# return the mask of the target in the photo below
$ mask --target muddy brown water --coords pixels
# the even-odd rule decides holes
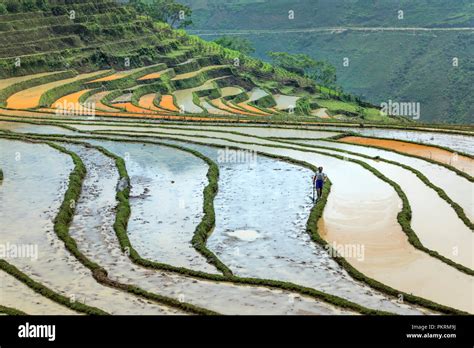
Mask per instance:
[[[408,156],[402,155],[389,151],[369,147],[361,146],[339,142],[331,142],[316,140],[296,140],[291,142],[296,144],[299,143],[309,145],[328,147],[348,151],[359,153],[373,157],[378,156],[382,158],[410,166],[410,167],[419,171],[425,175],[430,182],[443,189],[450,198],[461,206],[468,217],[474,221],[474,198],[473,194],[468,194],[474,190],[473,184],[467,179],[440,165],[434,164],[424,160]]]
[[[339,141],[343,142],[366,145],[371,145],[394,150],[404,153],[415,155],[450,165],[473,176],[474,174],[474,159],[445,150],[431,146],[408,143],[400,141],[358,137],[345,137]]]
[[[330,129],[345,131],[351,131],[365,136],[379,138],[386,138],[398,140],[404,140],[413,141],[429,145],[430,144],[446,147],[458,151],[474,155],[474,136],[451,134],[436,132],[428,132],[409,130],[383,129],[371,128],[346,127],[330,127]]]
[[[442,255],[452,260],[469,268],[474,268],[474,260],[473,256],[474,244],[474,236],[471,230],[459,218],[452,207],[433,190],[425,184],[413,173],[401,167],[387,163],[348,154],[344,154],[344,157],[362,160],[399,184],[407,197],[412,211],[412,217],[411,226],[424,246],[438,252]],[[336,154],[340,154],[340,152],[328,150],[320,150],[324,152]],[[472,210],[472,203],[466,202],[468,210]],[[472,185],[466,185],[466,188],[472,192]],[[469,201],[469,194],[464,193],[468,198],[463,201]],[[433,219],[433,212],[436,212],[436,219]]]

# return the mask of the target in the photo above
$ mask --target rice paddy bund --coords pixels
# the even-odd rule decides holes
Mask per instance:
[[[113,25],[121,25],[121,40],[98,38],[95,46],[81,46],[64,52],[71,55],[52,63],[51,51],[24,50],[24,70],[1,71],[0,86],[0,308],[12,308],[27,314],[82,315],[86,314],[205,315],[335,315],[399,314],[404,315],[474,314],[474,129],[468,126],[425,125],[378,114],[377,109],[333,93],[323,93],[316,85],[247,57],[236,67],[233,53],[148,20],[111,1],[80,1],[68,1],[68,6],[89,10],[93,17],[77,21],[86,28],[116,20],[105,32],[113,33]],[[314,200],[313,175],[320,166],[328,177],[318,200]],[[45,18],[34,17],[28,23],[34,30]],[[15,30],[5,32],[5,42],[13,40]],[[0,23],[13,22],[9,15],[0,15]],[[9,65],[8,57],[0,57],[1,67]],[[100,68],[90,63],[101,56]],[[137,18],[133,26],[122,18]],[[64,49],[59,42],[47,47]],[[56,67],[52,72],[40,62]],[[118,63],[131,55],[127,64]],[[151,56],[139,57],[137,51]]]

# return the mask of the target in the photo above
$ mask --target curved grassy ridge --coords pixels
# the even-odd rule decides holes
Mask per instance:
[[[265,96],[263,96],[263,97],[253,101],[254,102],[248,103],[251,105],[260,108],[268,108],[273,107],[277,105],[275,100],[272,94],[271,95],[270,93]]]
[[[141,97],[147,94],[154,93],[158,95],[166,94],[170,93],[170,90],[168,85],[162,82],[154,82],[156,83],[147,84],[139,87],[133,90],[132,95],[131,103],[134,105],[139,107],[139,101]]]
[[[242,91],[242,92],[234,96],[231,96],[223,97],[223,100],[230,101],[236,104],[243,102],[249,99],[249,96],[246,91]]]
[[[2,305],[0,305],[0,313],[13,316],[23,316],[27,315],[27,313],[11,307],[7,307]]]
[[[149,292],[135,286],[125,284],[109,279],[106,270],[94,262],[90,260],[78,249],[76,241],[69,234],[69,227],[73,219],[75,210],[75,204],[71,204],[78,201],[82,190],[82,183],[86,174],[86,169],[82,161],[78,155],[54,143],[46,142],[46,144],[65,154],[69,155],[73,160],[75,167],[69,178],[69,186],[65,194],[64,199],[59,212],[54,221],[54,230],[57,235],[64,243],[66,249],[74,255],[78,261],[91,270],[94,278],[100,284],[118,289],[155,302],[196,314],[209,315],[213,315],[217,313],[191,304],[179,301],[175,299]],[[41,141],[42,137],[30,137],[11,132],[7,132],[1,137],[16,139],[24,141]],[[92,145],[66,140],[68,142],[93,147]],[[9,268],[4,268],[0,261],[0,267],[9,273]],[[59,141],[66,141],[64,140],[51,138],[48,140]],[[15,276],[17,275],[14,269],[11,274]],[[98,148],[98,150],[105,151],[105,149]],[[120,212],[120,209],[118,209],[117,216]],[[62,299],[57,298],[59,302]]]
[[[328,180],[328,185],[324,185],[322,196],[318,203],[317,207],[310,214],[306,229],[313,241],[332,251],[331,254],[333,259],[351,275],[356,280],[364,282],[373,288],[383,292],[397,297],[401,295],[403,296],[403,301],[405,301],[438,311],[442,313],[460,315],[458,314],[469,315],[468,313],[451,308],[447,306],[440,305],[436,303],[426,299],[403,292],[396,290],[365,275],[352,266],[346,259],[339,255],[337,251],[319,234],[317,222],[322,216],[331,188],[332,183]]]
[[[178,74],[182,74],[187,73],[201,69],[201,65],[199,63],[196,59],[193,59],[189,61],[184,63],[173,66],[174,71]]]
[[[127,93],[127,90],[123,89],[118,89],[120,90],[116,90],[112,91],[103,97],[100,101],[103,104],[109,107],[115,108],[119,110],[126,111],[124,108],[117,107],[112,104],[112,101],[125,93]]]
[[[84,84],[88,81],[105,77],[113,74],[113,71],[108,71],[101,74],[95,76],[91,78],[91,77],[83,79],[67,84],[56,87],[51,89],[47,91],[41,95],[39,103],[39,107],[43,107],[50,108],[54,102],[63,97],[72,93],[74,93],[84,89],[85,88]]]
[[[27,89],[52,82],[70,78],[74,77],[78,74],[76,71],[70,70],[68,71],[64,71],[41,77],[28,80],[14,84],[4,89],[0,90],[0,107],[6,107],[6,103],[8,98],[14,94],[23,90]]]
[[[273,116],[264,119],[260,118],[249,119],[243,124],[238,126],[247,126],[253,128],[268,128],[300,130],[308,130],[307,128],[298,128],[298,126],[306,127],[306,123],[285,122],[289,119],[284,117],[281,121]],[[370,146],[378,149],[393,152],[431,162],[431,163],[443,166],[455,172],[459,175],[464,177],[474,183],[474,178],[468,174],[450,165],[427,158],[401,152],[391,149],[373,146]],[[133,118],[135,127],[158,126],[163,126],[171,129],[173,125],[186,126],[191,124],[188,122],[180,122],[174,121],[170,123],[171,126],[160,124],[155,122],[151,122],[145,118]],[[404,141],[415,144],[435,147],[474,159],[474,156],[463,152],[456,151],[448,147],[412,141]],[[88,120],[65,120],[53,117],[40,117],[35,119],[42,122],[38,124],[48,124],[43,121],[53,122],[60,121],[63,125],[69,123],[73,124],[79,121],[90,121]],[[100,123],[100,121],[93,123],[79,123],[85,125],[102,125],[106,126],[111,124],[118,127],[122,126],[126,127],[130,126],[119,120],[112,120],[102,121],[110,123]],[[229,125],[222,123],[231,123],[234,121],[220,121],[216,119],[212,124],[206,123],[199,120],[193,121],[196,125],[200,125],[222,127],[229,127]],[[34,117],[25,118],[14,116],[0,115],[1,118],[11,118],[6,121],[17,122],[31,123]],[[340,126],[359,128],[358,125],[343,122],[339,125],[322,122],[312,124],[312,125],[333,127]],[[332,137],[319,140],[336,140],[343,137],[352,136],[364,137],[355,132],[345,132]],[[267,137],[261,139],[274,140],[315,140],[312,138]],[[369,127],[382,129],[386,128],[395,129],[406,129],[394,126],[389,126],[373,125]],[[447,131],[436,130],[430,132],[438,132],[446,134],[471,135],[463,133]],[[342,131],[327,129],[309,129],[309,130],[340,133]],[[426,131],[423,129],[416,129],[410,126],[409,130],[422,131]],[[230,131],[210,130],[206,130],[210,132],[228,132]],[[89,96],[101,90],[95,90],[90,92]],[[356,145],[369,147],[369,145],[364,145],[358,144]],[[79,100],[82,102],[88,98],[84,98]],[[394,139],[386,138],[385,140],[398,140]],[[245,135],[237,132],[235,133],[239,135]],[[126,120],[130,117],[122,117]],[[140,122],[142,125],[135,124]],[[385,138],[376,138],[380,140]],[[295,126],[295,128],[287,126]]]
[[[78,99],[79,104],[84,105],[84,104],[87,100],[89,98],[93,95],[98,93],[102,91],[104,91],[100,88],[95,88],[97,89],[92,89],[88,91],[81,95]]]
[[[360,144],[355,144],[353,145],[376,148],[381,150],[393,152],[402,155],[411,157],[430,162],[431,163],[442,166],[450,170],[472,182],[474,182],[474,178],[468,174],[450,165],[428,158],[411,154],[409,154],[395,150],[377,146]],[[464,153],[455,151],[447,147],[428,144],[413,141],[397,140],[400,141],[421,145],[435,147],[474,159],[474,156]],[[323,141],[334,141],[349,136],[354,136],[368,138],[372,138],[367,136],[362,136],[353,132],[343,132],[332,137],[317,139]],[[281,140],[290,140],[294,141],[303,140],[316,140],[313,138],[293,138],[271,137],[251,136],[253,137],[265,140],[273,140],[283,142],[287,142]],[[245,136],[249,136],[247,134],[234,131],[230,131],[210,129],[205,131],[212,132],[217,132]],[[298,130],[306,130],[308,129],[281,127],[271,125],[271,128]],[[268,126],[256,125],[248,125],[252,128],[268,128]],[[342,131],[321,129],[323,130],[316,130],[314,131],[334,132],[339,133]],[[166,125],[162,125],[166,128],[173,129],[183,129],[185,128],[175,127]],[[189,123],[173,123],[176,125],[189,125]],[[398,139],[382,138],[377,138],[375,139],[396,140]],[[297,144],[301,146],[312,146],[307,144]],[[214,125],[212,126],[227,127],[226,125]],[[351,153],[355,155],[360,155],[356,153]]]
[[[39,294],[59,304],[69,308],[75,311],[80,313],[84,313],[90,315],[108,315],[108,313],[98,308],[86,305],[79,302],[75,302],[71,301],[71,299],[57,293],[40,283],[35,281],[11,264],[4,260],[0,258],[0,269],[11,275],[24,284]]]
[[[121,89],[129,88],[135,86],[137,83],[137,79],[151,73],[160,71],[166,69],[166,64],[160,63],[160,64],[149,66],[142,69],[138,71],[124,77],[113,80],[108,81],[96,82],[92,82],[87,84],[87,88],[104,88],[108,90]]]
[[[220,88],[216,87],[218,88],[212,88],[204,90],[200,90],[193,92],[199,98],[203,97],[207,97],[211,99],[215,99],[221,97],[221,93]]]
[[[62,23],[66,23],[69,19],[68,15],[46,17],[42,16],[36,18],[29,13],[28,19],[23,16],[17,20],[6,21],[2,21],[4,15],[0,16],[0,32],[6,32],[16,30],[20,30],[26,27],[33,28]]]
[[[168,68],[166,69],[160,71],[162,71],[159,77],[151,79],[141,80],[138,77],[137,82],[139,84],[143,84],[147,85],[148,84],[152,84],[158,82],[160,82],[167,85],[167,87],[171,89],[171,87],[169,84],[169,80],[177,75],[176,74],[174,68]]]
[[[384,311],[370,309],[342,298],[319,291],[315,289],[302,286],[293,283],[261,278],[244,278],[233,275],[222,275],[210,274],[203,272],[156,262],[141,258],[133,248],[128,238],[126,230],[130,213],[130,206],[128,201],[129,187],[124,190],[117,193],[117,198],[120,204],[117,208],[116,221],[114,225],[120,243],[123,251],[127,253],[133,262],[139,265],[147,268],[173,272],[200,279],[214,281],[256,286],[260,286],[290,291],[302,294],[328,303],[343,308],[353,310],[362,314],[375,315],[381,315],[392,314]],[[27,136],[36,139],[44,139],[76,143],[71,138],[88,140],[87,139],[154,144],[166,146],[172,145],[155,141],[139,140],[116,139],[103,137],[83,136],[66,137],[61,135],[39,135],[31,134]],[[129,180],[124,161],[119,157],[102,148],[91,146],[116,159],[116,164],[122,179],[128,182]],[[306,162],[298,161],[288,157],[259,153],[260,155],[289,162],[297,165],[306,166],[313,170],[317,168]],[[206,228],[206,240],[215,225],[208,222],[198,225],[195,233],[199,233],[200,229],[203,233]],[[203,207],[206,209],[213,209],[213,199],[209,196],[216,193],[208,192],[208,204]],[[239,150],[239,147],[228,146],[226,148]],[[200,144],[202,143],[185,140],[184,142]],[[211,145],[210,146],[225,148],[227,146]],[[166,139],[182,141],[174,138],[168,138]],[[215,176],[215,183],[219,179]],[[215,171],[212,175],[218,175]],[[213,214],[208,217],[214,218]],[[217,260],[217,257],[209,251],[213,255]]]
[[[207,81],[215,78],[233,74],[232,68],[228,66],[225,66],[203,71],[191,77],[179,80],[170,80],[171,85],[175,90],[179,90],[192,88],[197,87],[203,84]]]
[[[318,151],[301,149],[284,146],[261,144],[234,140],[225,138],[200,135],[178,134],[171,134],[174,135],[201,138],[205,138],[221,140],[250,145],[291,149],[306,152],[311,152],[334,157],[339,159],[351,161],[360,165],[393,187],[399,196],[403,203],[402,214],[398,216],[398,220],[410,243],[416,248],[427,253],[432,256],[461,271],[469,275],[474,275],[474,270],[459,264],[449,259],[435,251],[427,248],[421,243],[416,234],[411,227],[411,209],[407,198],[400,186],[369,165],[362,161],[341,156]],[[383,159],[385,162],[400,166],[411,171],[416,175],[427,185],[438,193],[442,199],[446,200],[450,204],[461,219],[469,228],[472,224],[465,214],[463,210],[458,204],[451,200],[443,190],[433,184],[420,172],[408,166],[403,165],[396,162]],[[114,134],[107,131],[95,131],[89,133],[96,134]],[[167,133],[151,131],[152,134],[161,134],[166,137],[171,135]],[[245,134],[230,131],[225,133],[245,136]],[[371,159],[375,158],[354,153],[351,154]],[[150,137],[146,135],[141,135],[141,137]],[[263,137],[254,137],[264,139]],[[132,136],[130,135],[121,135],[124,136]]]
[[[371,157],[371,156],[343,149],[314,145],[310,145],[302,143],[298,143],[295,141],[286,141],[278,140],[278,142],[290,144],[311,148],[317,148],[335,151],[373,160],[377,160],[401,167],[414,173],[424,184],[432,189],[444,200],[452,207],[458,216],[464,223],[468,227],[474,232],[474,225],[471,221],[466,215],[462,207],[451,199],[444,190],[439,187],[435,185],[423,174],[420,171],[409,166],[395,161],[389,160],[379,156]],[[321,140],[331,142],[331,140],[323,139]],[[439,164],[436,161],[435,164]],[[413,157],[417,156],[410,156]]]
[[[270,110],[263,106],[259,105],[254,102],[249,102],[248,105],[252,106],[261,111],[268,114],[269,115],[265,117],[271,117],[279,114],[287,116],[287,114],[285,113],[279,112],[278,114],[273,111]],[[271,97],[274,101],[273,96],[271,96]],[[270,107],[274,107],[272,106],[267,106]],[[266,98],[265,96],[264,98]],[[276,103],[275,104],[276,106]]]

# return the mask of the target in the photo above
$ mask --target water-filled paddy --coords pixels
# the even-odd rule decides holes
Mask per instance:
[[[474,136],[470,136],[453,134],[405,130],[369,128],[347,127],[331,127],[330,129],[345,131],[351,131],[366,136],[378,138],[385,138],[402,140],[413,141],[421,143],[430,144],[446,147],[458,151],[474,155]]]
[[[397,162],[409,166],[414,169],[419,171],[425,175],[430,182],[443,189],[451,199],[462,207],[466,215],[472,220],[474,220],[474,201],[473,196],[467,193],[471,192],[474,188],[472,183],[467,179],[444,167],[424,160],[408,156],[401,155],[393,152],[370,147],[360,146],[338,142],[331,142],[315,140],[308,141],[302,140],[296,140],[292,143],[300,143],[310,145],[326,147],[359,153],[373,157],[379,156],[381,158]]]
[[[78,313],[47,298],[35,292],[12,276],[0,270],[0,301],[1,305],[18,309],[30,315],[77,315]]]
[[[473,312],[471,297],[473,286],[472,278],[450,266],[416,249],[409,243],[397,220],[397,215],[401,207],[401,202],[393,188],[367,171],[356,181],[363,184],[353,186],[354,174],[362,169],[355,164],[341,160],[336,160],[330,157],[287,149],[279,149],[257,145],[234,144],[242,148],[285,155],[317,165],[322,164],[331,170],[328,174],[335,185],[328,200],[327,208],[320,223],[325,237],[330,243],[360,245],[365,245],[365,257],[363,261],[353,257],[348,259],[355,267],[371,277],[397,289],[430,299],[437,302],[468,311]],[[183,136],[173,136],[179,139],[196,141],[205,144],[218,144],[232,146],[232,142],[214,139],[202,139]],[[351,173],[351,180],[347,180],[347,173]],[[458,296],[450,296],[454,291]],[[421,281],[419,273],[424,274]],[[341,168],[337,170],[339,161]]]
[[[131,191],[130,195],[131,215],[128,227],[128,233],[131,243],[143,257],[152,260],[212,273],[219,272],[211,265],[192,247],[191,242],[195,229],[203,215],[203,190],[207,183],[207,175],[208,166],[204,161],[188,153],[167,147],[146,144],[90,141],[94,144],[98,144],[125,159],[131,182]],[[114,183],[109,183],[108,187],[115,188]]]
[[[180,299],[186,302],[193,303],[226,314],[338,314],[342,313],[351,314],[352,312],[338,309],[330,305],[286,291],[272,290],[261,287],[237,286],[230,284],[203,281],[161,271],[148,270],[132,264],[126,255],[120,251],[117,239],[111,225],[110,213],[113,209],[114,191],[109,188],[118,179],[111,165],[98,165],[98,162],[108,161],[99,154],[92,154],[90,149],[77,151],[86,161],[86,166],[92,174],[86,181],[84,193],[85,198],[78,203],[78,214],[79,218],[75,220],[71,228],[71,232],[78,244],[79,249],[88,257],[107,269],[110,278],[119,281],[139,286],[148,291]],[[101,221],[91,214],[99,204],[101,208]],[[85,157],[83,151],[89,152]],[[289,302],[289,298],[296,300]]]
[[[400,141],[378,139],[357,137],[347,137],[340,140],[343,142],[358,144],[375,146],[395,150],[400,152],[418,156],[421,157],[434,160],[438,162],[447,164],[452,166],[471,175],[474,175],[474,159],[442,149],[430,146],[408,143]]]
[[[306,224],[312,204],[309,183],[313,172],[302,167],[261,156],[249,156],[244,160],[234,161],[230,159],[232,150],[225,150],[190,144],[186,145],[208,156],[218,163],[220,170],[219,191],[215,201],[216,219],[216,226],[207,243],[209,248],[214,251],[237,275],[283,280],[318,289],[342,297],[369,307],[407,314],[419,313],[416,309],[397,304],[395,300],[374,291],[365,285],[354,281],[329,255],[326,250],[312,242],[306,231]]]
[[[47,286],[51,289],[75,301],[79,301],[114,314],[154,314],[162,312],[160,305],[147,303],[135,297],[97,283],[90,271],[77,261],[66,249],[53,230],[53,219],[57,213],[67,186],[67,179],[73,167],[71,159],[46,145],[27,143],[0,139],[1,156],[0,165],[5,175],[0,192],[2,204],[0,243],[14,245],[34,245],[38,253],[31,253],[25,257],[5,257],[6,261],[11,263],[33,279]]]
[[[372,308],[379,308],[399,313],[415,313],[414,308],[403,306],[364,285],[354,281],[317,245],[310,241],[304,228],[311,203],[310,173],[300,167],[262,157],[253,168],[245,163],[228,163],[219,160],[218,150],[203,145],[219,144],[291,157],[316,165],[323,165],[333,184],[322,219],[318,223],[319,231],[327,241],[336,245],[363,246],[363,255],[345,255],[346,259],[361,272],[393,288],[473,313],[471,298],[473,286],[471,277],[413,247],[397,222],[397,215],[401,208],[401,201],[392,187],[358,165],[346,160],[332,158],[331,154],[343,155],[337,148],[385,158],[410,166],[420,171],[434,184],[443,188],[448,196],[462,207],[468,217],[472,218],[472,201],[466,193],[472,185],[467,179],[444,167],[419,159],[383,150],[342,143],[327,142],[313,135],[320,133],[338,134],[334,132],[235,126],[229,127],[209,126],[210,130],[198,125],[176,129],[161,127],[136,127],[131,121],[124,127],[78,125],[81,130],[112,130],[124,136],[130,134],[160,136],[151,132],[161,132],[178,139],[198,142],[202,145],[183,144],[201,151],[218,162],[221,171],[218,193],[215,200],[216,226],[208,241],[208,247],[238,275],[286,280],[325,291]],[[112,279],[164,295],[176,298],[223,313],[274,314],[318,314],[341,313],[338,308],[304,297],[300,301],[287,301],[295,294],[256,287],[248,287],[198,280],[167,272],[147,270],[132,264],[128,258],[120,252],[111,223],[115,201],[115,188],[118,176],[111,163],[76,145],[75,150],[86,160],[94,179],[85,182],[85,198],[71,229],[81,248],[88,257],[104,266]],[[205,173],[191,174],[182,173],[179,158],[175,172],[160,169],[171,159],[161,158],[158,150],[144,156],[134,170],[124,150],[128,143],[117,144],[113,151],[126,159],[127,167],[132,177],[132,217],[130,221],[129,238],[142,257],[153,260],[161,246],[175,250],[171,245],[179,244],[178,253],[169,257],[169,264],[178,265],[184,260],[178,256],[186,245],[181,239],[177,244],[163,239],[154,245],[150,240],[153,234],[144,234],[146,240],[133,239],[134,223],[144,222],[145,231],[161,228],[154,218],[159,215],[152,209],[161,201],[152,199],[142,206],[134,205],[133,200],[148,200],[151,189],[168,202],[172,202],[176,191],[194,198],[200,195],[196,210],[202,214],[202,190],[206,182]],[[413,213],[411,225],[424,245],[459,263],[469,265],[469,251],[472,256],[472,236],[450,206],[412,173],[397,166],[353,155],[345,155],[347,159],[354,158],[370,164],[399,184],[408,197]],[[319,154],[304,151],[302,147],[253,136],[299,138],[290,141],[336,148]],[[30,127],[18,132],[65,133],[58,127],[38,128],[42,126],[19,124]],[[165,211],[162,216],[174,226],[182,221],[182,217]],[[183,182],[190,183],[196,190],[177,189],[172,185]],[[150,178],[134,186],[132,173]],[[182,180],[168,180],[179,172],[183,174]],[[248,134],[244,135],[228,134],[228,130]],[[433,208],[440,223],[431,218]],[[270,146],[289,146],[294,149],[281,149]],[[186,267],[197,269],[195,263],[188,263]],[[450,254],[457,244],[458,255]],[[143,145],[136,144],[141,156]],[[195,215],[194,227],[201,217]],[[238,142],[251,142],[259,145],[243,144]],[[200,138],[195,135],[204,135],[210,138]],[[260,128],[271,133],[262,134]],[[92,211],[101,211],[96,217]],[[146,148],[163,146],[145,145]]]
[[[51,126],[40,126],[33,124],[17,122],[0,121],[0,130],[5,130],[20,133],[48,134],[58,134],[73,135],[78,133],[61,127]]]
[[[299,97],[278,94],[273,96],[277,105],[276,104],[276,109],[281,110],[293,109],[293,111],[296,107],[296,104],[299,98]]]

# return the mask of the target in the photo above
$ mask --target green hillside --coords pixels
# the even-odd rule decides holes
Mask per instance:
[[[109,0],[92,1],[84,0],[17,1],[0,0],[0,43],[0,78],[7,79],[0,91],[0,106],[15,109],[36,109],[54,106],[56,100],[73,99],[83,104],[88,99],[100,104],[101,112],[126,111],[138,116],[151,111],[164,117],[172,113],[191,114],[260,119],[264,116],[287,120],[293,117],[305,117],[309,120],[325,119],[329,121],[376,122],[409,122],[402,118],[381,115],[377,108],[361,101],[355,96],[326,88],[305,77],[240,53],[189,35],[183,30],[173,29],[169,24],[153,20],[145,10],[140,12],[134,7]],[[16,83],[10,83],[7,78],[24,76]],[[45,72],[57,72],[47,76],[27,76]],[[80,75],[97,71],[98,75]]]
[[[393,31],[389,32],[331,31],[284,32],[285,29],[305,29],[335,27],[416,27],[441,28],[474,27],[474,4],[470,1],[372,1],[357,1],[301,0],[297,1],[275,0],[235,0],[224,3],[216,0],[181,0],[193,8],[193,25],[189,28],[207,40],[213,40],[225,34],[233,33],[251,40],[256,50],[255,56],[268,60],[267,51],[280,51],[307,54],[315,59],[328,61],[337,68],[338,83],[347,91],[375,104],[391,100],[421,103],[421,122],[474,123],[471,87],[474,83],[474,31],[437,31],[433,32]],[[345,57],[350,59],[350,67],[344,67],[342,63]],[[398,19],[398,10],[403,10],[403,20]],[[294,10],[294,19],[290,20],[287,13]],[[458,58],[459,66],[453,67],[453,58]]]

